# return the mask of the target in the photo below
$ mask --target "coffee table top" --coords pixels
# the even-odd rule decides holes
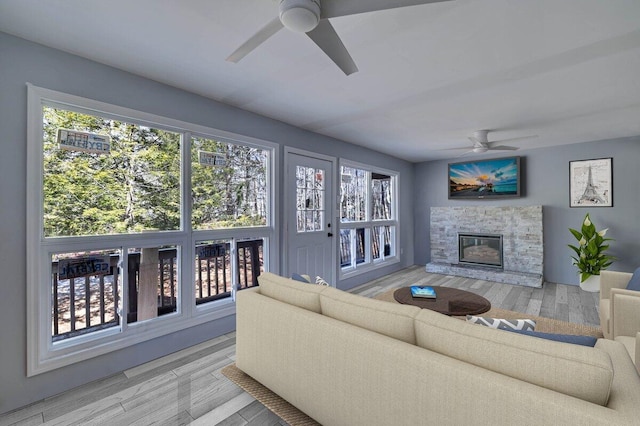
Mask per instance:
[[[441,313],[452,316],[477,315],[488,311],[491,307],[491,303],[483,297],[471,292],[454,288],[446,287],[432,286],[436,293],[436,299],[418,298],[412,297],[410,287],[402,287],[394,292],[394,298],[398,303],[414,305],[424,309],[429,309]]]

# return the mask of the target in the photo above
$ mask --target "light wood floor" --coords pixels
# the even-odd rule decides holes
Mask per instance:
[[[98,381],[91,383],[0,416],[0,425],[79,425],[107,423],[111,425],[239,425],[285,425],[287,424],[224,377],[219,371],[235,359],[235,334],[231,333]],[[589,325],[598,325],[597,301],[598,293],[585,293],[579,287],[546,283],[542,289],[536,289],[471,279],[426,273],[423,266],[414,266],[355,288],[351,291],[371,298],[394,287],[427,284],[460,288],[475,292],[490,300],[494,307]]]
[[[484,297],[490,301],[493,307],[576,323],[599,326],[598,305],[599,293],[591,293],[581,290],[579,286],[574,286],[544,282],[543,288],[533,288],[507,284],[503,284],[475,279],[435,274],[425,272],[423,266],[413,266],[397,273],[374,280],[352,290],[352,292],[372,297],[393,288],[412,285],[432,285],[458,288],[474,292]]]

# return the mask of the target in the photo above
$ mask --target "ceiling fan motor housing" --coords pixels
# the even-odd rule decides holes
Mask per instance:
[[[281,0],[279,7],[279,16],[282,23],[286,28],[294,32],[305,33],[314,29],[318,24],[320,20],[320,0]]]
[[[473,133],[473,136],[476,140],[480,142],[487,143],[488,141],[488,135],[489,131],[487,130],[478,130]]]

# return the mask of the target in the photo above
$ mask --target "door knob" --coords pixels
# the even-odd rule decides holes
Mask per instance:
[[[329,232],[327,234],[328,237],[332,237],[333,235],[333,233]]]

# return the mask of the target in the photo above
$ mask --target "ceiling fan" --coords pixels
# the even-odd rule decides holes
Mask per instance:
[[[226,60],[236,63],[277,32],[284,27],[294,32],[305,33],[347,76],[359,70],[328,19],[362,13],[439,2],[452,0],[291,0],[279,0],[279,16],[273,19],[231,54]]]
[[[460,155],[462,156],[471,153],[484,153],[488,151],[507,151],[518,150],[518,147],[503,145],[496,145],[500,143],[539,137],[536,135],[532,135],[489,142],[488,139],[489,130],[479,130],[473,132],[469,139],[472,143],[471,149],[465,148],[448,148],[443,150],[457,150],[466,149],[467,151]]]

